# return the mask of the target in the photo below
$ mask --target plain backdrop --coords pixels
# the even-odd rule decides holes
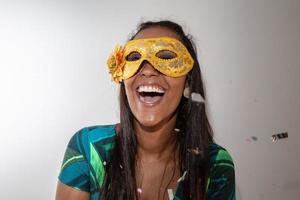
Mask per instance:
[[[235,161],[237,198],[241,200],[299,200],[300,188],[299,132],[300,128],[300,0],[209,0],[154,0],[142,1],[134,0],[120,1],[62,0],[18,1],[0,1],[0,93],[0,200],[28,199],[45,200],[54,199],[57,179],[66,146],[71,136],[79,129],[86,126],[118,123],[118,87],[111,81],[107,71],[106,59],[117,43],[121,44],[127,40],[139,22],[149,20],[170,19],[182,24],[186,32],[193,35],[198,48],[198,53],[207,93],[207,107],[217,142],[228,149]],[[272,142],[271,135],[288,131],[289,138]]]

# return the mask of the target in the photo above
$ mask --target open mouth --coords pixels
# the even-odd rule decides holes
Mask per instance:
[[[163,97],[165,93],[165,91],[162,87],[156,86],[146,86],[142,85],[137,88],[137,91],[138,93],[140,101],[147,104],[154,104],[159,102]]]

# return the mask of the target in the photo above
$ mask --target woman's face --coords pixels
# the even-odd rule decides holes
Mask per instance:
[[[175,78],[169,77],[159,72],[148,62],[144,60],[140,69],[135,75],[128,79],[124,80],[126,94],[132,112],[135,117],[135,122],[138,122],[141,126],[149,128],[158,128],[166,124],[172,119],[176,119],[176,111],[182,96],[185,84],[186,76]],[[166,28],[160,27],[151,27],[139,32],[134,39],[140,39],[162,37],[171,37],[180,40],[179,36],[177,34]]]

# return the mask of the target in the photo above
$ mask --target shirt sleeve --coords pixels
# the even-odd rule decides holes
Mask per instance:
[[[208,199],[211,200],[234,200],[236,199],[235,192],[235,177],[234,164],[230,155],[226,150],[220,147],[216,153],[213,160],[211,164],[210,172],[210,176],[208,182]]]
[[[60,173],[58,178],[60,182],[69,186],[75,189],[83,191],[90,192],[90,177],[89,166],[87,161],[82,138],[83,132],[80,130],[71,138],[66,149]]]

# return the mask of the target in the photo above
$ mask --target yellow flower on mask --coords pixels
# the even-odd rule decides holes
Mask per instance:
[[[123,72],[125,63],[124,54],[124,48],[121,46],[116,46],[115,50],[114,51],[109,57],[107,61],[108,68],[110,73],[112,77],[112,80],[118,83],[122,81],[123,79]]]

